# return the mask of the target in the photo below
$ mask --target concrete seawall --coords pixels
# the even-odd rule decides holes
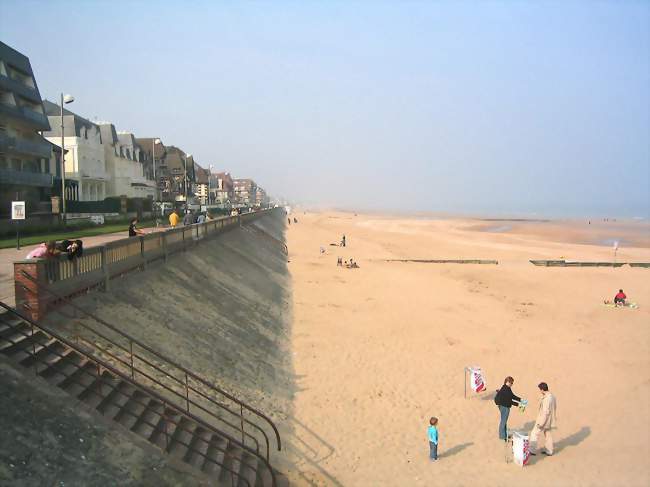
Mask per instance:
[[[269,415],[280,426],[291,412],[291,401],[294,388],[289,343],[289,329],[291,321],[291,289],[286,256],[278,243],[237,227],[213,240],[171,258],[166,265],[153,266],[142,272],[133,273],[115,281],[109,292],[89,294],[76,299],[75,303],[114,325]],[[284,214],[275,212],[252,223],[274,238],[284,242]],[[60,314],[54,313],[46,319],[59,328],[65,327],[70,334],[84,336],[81,327],[67,324]],[[79,318],[89,325],[93,325],[92,319]]]

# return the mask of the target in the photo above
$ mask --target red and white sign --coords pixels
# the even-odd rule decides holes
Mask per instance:
[[[470,383],[472,390],[476,393],[482,392],[486,390],[486,384],[482,374],[481,367],[468,367],[470,378]]]
[[[530,456],[530,447],[529,436],[516,432],[514,432],[512,437],[513,441],[513,455],[514,463],[518,465],[523,467],[529,462]]]

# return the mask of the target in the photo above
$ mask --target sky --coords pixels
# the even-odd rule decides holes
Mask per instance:
[[[271,194],[298,203],[339,208],[488,214],[650,216],[650,1],[531,2],[287,1],[244,2],[0,0],[0,39],[29,57],[42,97],[55,101],[61,91],[76,96],[71,110],[91,120],[108,120],[139,137],[155,136],[192,154],[201,166],[230,171],[236,177],[252,177]]]

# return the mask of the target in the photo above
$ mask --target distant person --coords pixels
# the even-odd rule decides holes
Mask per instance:
[[[214,220],[214,219],[211,214],[212,213],[206,212],[205,218],[206,222]]]
[[[346,247],[346,239],[345,235],[343,235],[341,241],[341,245],[342,247]]]
[[[131,221],[128,229],[129,237],[134,237],[140,235],[145,235],[145,233],[142,229],[138,229],[137,227],[138,219],[134,217]]]
[[[28,259],[51,258],[55,256],[59,253],[56,248],[56,241],[48,241],[40,244],[35,248],[27,254],[26,258]]]
[[[614,304],[618,306],[618,305],[625,306],[627,297],[626,296],[622,289],[619,289],[619,292],[615,295],[614,300]]]
[[[294,216],[293,221],[294,223],[298,223],[297,217],[296,219]]]
[[[514,380],[510,375],[504,379],[502,387],[498,390],[494,400],[496,405],[497,405],[500,413],[499,434],[499,439],[502,440],[507,441],[508,436],[507,431],[507,422],[509,415],[511,406],[516,405],[521,402],[521,398],[515,395],[511,390]]]
[[[533,428],[530,434],[530,451],[531,455],[536,455],[539,448],[538,441],[539,436],[543,433],[544,439],[544,445],[545,449],[542,453],[549,456],[553,456],[554,445],[551,433],[551,429],[556,426],[556,399],[549,391],[547,383],[541,382],[538,387],[542,395],[539,405],[538,414]],[[533,448],[533,442],[535,445]]]
[[[186,211],[186,212],[183,219],[183,224],[186,226],[193,224],[194,219],[191,211]]]
[[[289,218],[287,218],[288,222],[289,227],[291,224],[291,219]]]
[[[343,266],[343,262],[342,257],[338,257],[337,262],[337,266]]]
[[[200,213],[197,218],[197,223],[205,223],[206,219],[206,218],[204,213]]]
[[[176,209],[174,209],[170,215],[169,220],[170,226],[175,229],[179,222],[179,216]]]
[[[320,246],[320,254],[324,254],[325,252],[325,248],[322,246]]]
[[[438,427],[437,429],[438,419],[435,417],[431,417],[430,420],[427,435],[429,443],[430,451],[430,460],[435,462],[438,458],[438,454],[437,452],[439,440]]]

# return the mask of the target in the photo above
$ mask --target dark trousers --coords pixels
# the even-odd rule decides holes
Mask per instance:
[[[437,451],[437,445],[434,443],[430,441],[429,443],[430,447],[430,459],[433,460],[437,460],[438,456]]]

